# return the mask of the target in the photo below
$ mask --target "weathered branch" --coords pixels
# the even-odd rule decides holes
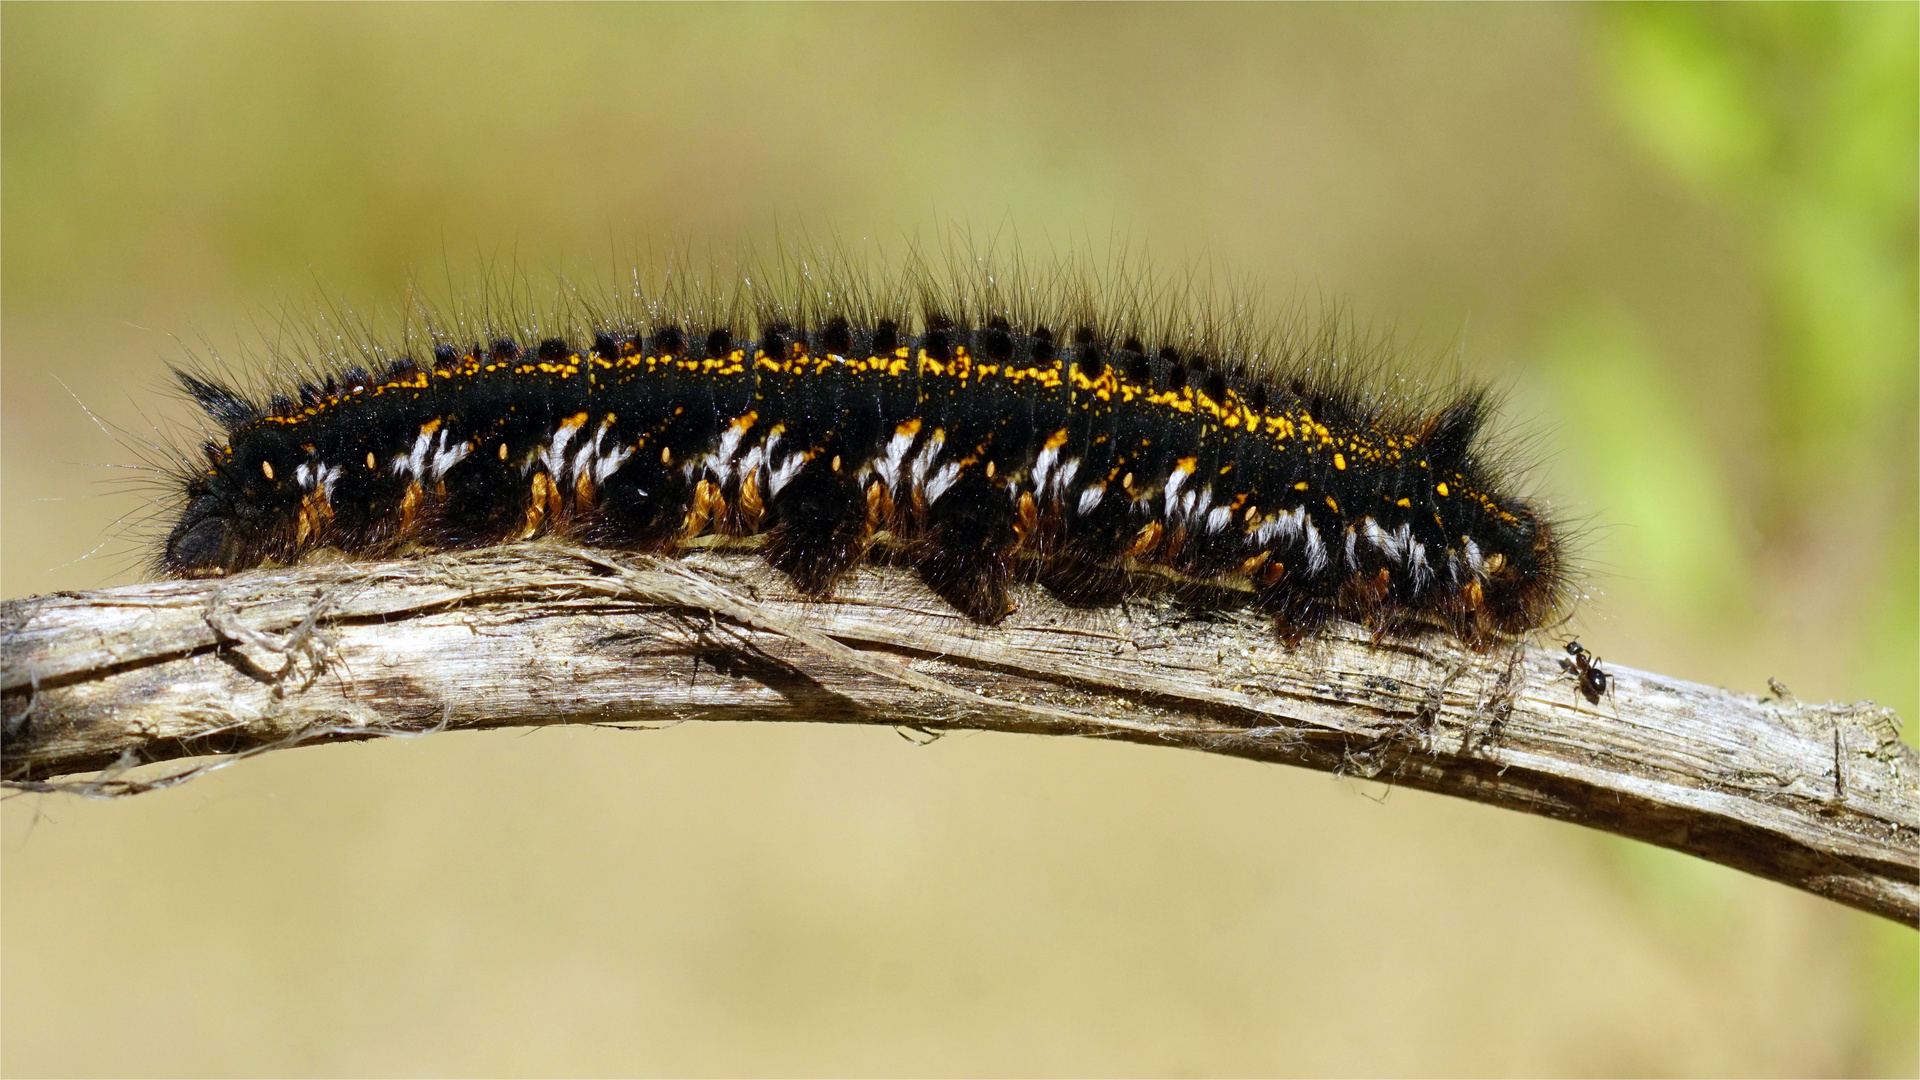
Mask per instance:
[[[1289,651],[1256,612],[1190,608],[1166,597],[1095,610],[1069,609],[1035,590],[1001,627],[981,628],[951,614],[902,571],[863,568],[831,603],[800,599],[752,556],[707,552],[665,561],[537,544],[406,561],[328,565],[11,600],[0,609],[5,739],[0,770],[11,788],[125,794],[179,779],[131,767],[194,755],[246,755],[301,743],[457,728],[698,720],[776,720],[884,724],[933,732],[960,728],[1119,738],[1355,774],[1567,820],[1691,853],[1910,924],[1920,924],[1920,759],[1897,736],[1890,711],[1740,695],[1620,667],[1597,708],[1582,701],[1551,650],[1467,653],[1442,637],[1383,644],[1348,626]]]

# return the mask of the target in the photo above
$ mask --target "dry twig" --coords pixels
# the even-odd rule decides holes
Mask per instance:
[[[573,723],[640,724],[687,720],[774,720],[883,724],[931,732],[959,728],[1121,738],[1365,776],[1579,823],[1689,853],[1920,926],[1920,759],[1897,736],[1897,719],[1884,708],[1801,704],[1780,688],[1764,699],[1621,668],[1598,708],[1581,701],[1553,651],[1526,648],[1475,656],[1440,638],[1382,644],[1347,626],[1290,652],[1257,613],[1186,608],[1166,597],[1098,610],[1072,610],[1035,591],[1003,626],[981,629],[948,612],[902,571],[863,569],[831,603],[801,600],[751,556],[706,552],[671,562],[538,544],[404,561],[326,565],[6,601],[1,613],[5,785],[18,790],[126,794],[178,782],[210,766],[154,775],[153,762],[223,754],[214,765],[297,744],[438,730]]]

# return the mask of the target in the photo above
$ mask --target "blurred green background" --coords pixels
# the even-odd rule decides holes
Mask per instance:
[[[890,243],[949,223],[1016,230],[1029,250],[1120,235],[1172,268],[1201,259],[1264,280],[1275,295],[1321,292],[1510,388],[1509,414],[1543,452],[1538,485],[1591,526],[1592,597],[1573,628],[1606,660],[1757,692],[1774,676],[1809,700],[1874,698],[1917,718],[1916,6],[1644,7],[88,6],[0,5],[1,586],[7,596],[133,581],[138,567],[110,537],[146,504],[107,464],[135,461],[81,406],[138,435],[189,416],[163,383],[182,341],[236,357],[320,286],[352,306],[392,307],[408,280],[494,258],[542,271],[665,240],[729,250],[798,221]],[[982,735],[915,747],[884,730],[687,726],[650,734],[571,730],[451,736],[275,754],[172,791],[114,804],[17,797],[4,803],[0,1070],[8,1074],[1894,1074],[1918,1070],[1915,933],[1727,870],[1547,821],[1300,771],[1132,746]]]

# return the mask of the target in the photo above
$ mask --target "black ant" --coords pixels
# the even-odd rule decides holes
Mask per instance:
[[[1559,660],[1562,672],[1573,676],[1579,694],[1585,698],[1589,704],[1596,705],[1609,689],[1609,676],[1602,667],[1600,658],[1582,646],[1576,639],[1567,643],[1564,648],[1571,658]]]

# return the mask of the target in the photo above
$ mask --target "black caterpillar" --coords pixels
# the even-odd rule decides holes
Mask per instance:
[[[758,537],[765,560],[818,597],[879,544],[967,617],[990,625],[1010,612],[1009,582],[1030,579],[1076,603],[1113,601],[1147,568],[1198,584],[1235,585],[1272,613],[1290,643],[1340,615],[1393,634],[1439,625],[1477,649],[1547,625],[1561,616],[1569,595],[1558,532],[1541,509],[1509,492],[1477,447],[1490,407],[1479,390],[1429,405],[1397,404],[1315,371],[1301,356],[1264,360],[1173,319],[1156,335],[1074,304],[1036,315],[993,302],[924,302],[881,314],[855,303],[757,304],[754,317],[721,316],[719,303],[630,318],[590,318],[576,337],[515,334],[470,343],[437,338],[431,351],[346,369],[261,404],[211,378],[176,372],[223,432],[183,479],[184,509],[166,540],[160,565],[177,576],[215,576],[329,547],[357,555],[482,546],[546,535],[609,548],[669,552],[699,536]]]

